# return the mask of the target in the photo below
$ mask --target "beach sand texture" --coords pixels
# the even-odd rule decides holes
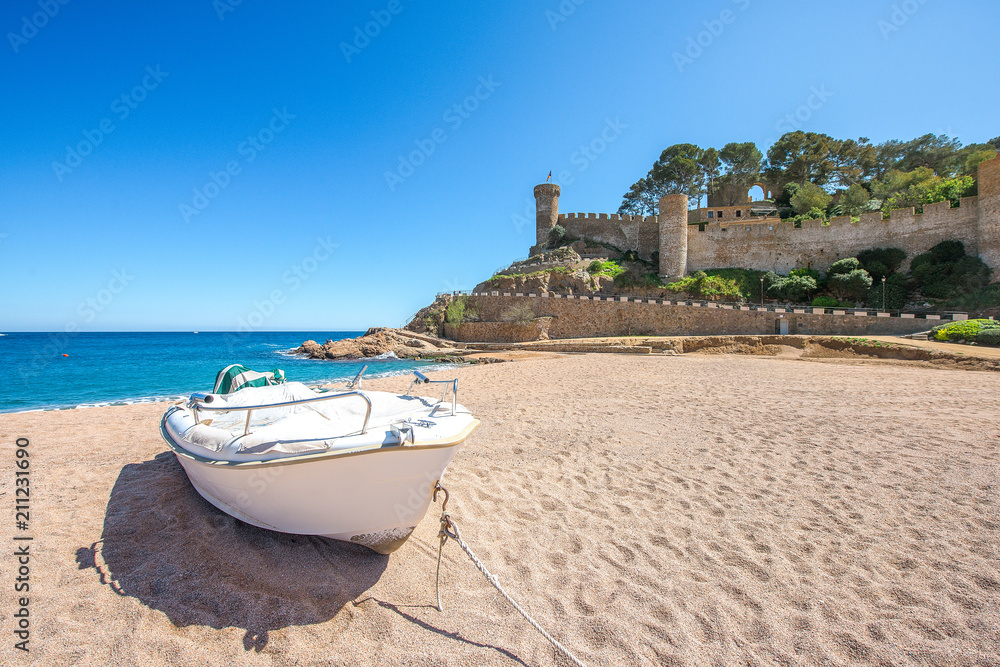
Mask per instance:
[[[1000,665],[1000,374],[943,370],[884,362],[849,362],[710,355],[671,357],[601,354],[461,368],[459,399],[483,420],[448,470],[449,508],[465,538],[507,589],[551,632],[589,665]],[[6,664],[72,665],[247,664],[568,665],[488,584],[453,541],[445,547],[442,581],[443,614],[433,608],[439,510],[434,505],[407,544],[388,558],[351,545],[254,529],[214,509],[197,495],[157,432],[163,404],[0,416],[5,472],[0,476],[3,603],[0,661]],[[32,456],[31,654],[14,651],[12,630],[13,438],[29,437]],[[365,387],[403,391],[408,378],[367,381]]]

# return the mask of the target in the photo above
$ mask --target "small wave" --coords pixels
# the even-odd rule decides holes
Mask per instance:
[[[367,360],[387,360],[385,359],[398,360],[399,358],[393,351],[388,351],[382,354],[370,357],[364,358]]]

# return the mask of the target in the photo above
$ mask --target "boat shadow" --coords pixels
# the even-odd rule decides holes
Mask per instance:
[[[119,595],[133,597],[148,607],[162,611],[175,626],[203,625],[217,629],[232,627],[245,629],[244,648],[260,652],[268,643],[268,632],[289,626],[321,623],[332,619],[344,606],[374,585],[385,570],[389,558],[357,545],[316,537],[284,534],[250,526],[222,512],[198,496],[172,453],[164,452],[151,460],[123,467],[111,493],[100,540],[75,552],[80,569],[94,568],[102,582]]]

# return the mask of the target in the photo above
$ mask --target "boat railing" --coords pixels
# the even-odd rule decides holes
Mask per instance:
[[[367,364],[362,367],[350,382],[346,385],[346,389],[362,389],[362,378],[368,368]]]
[[[432,380],[418,371],[414,371],[415,379],[412,380],[410,385],[407,390],[405,395],[409,396],[412,389],[415,384],[431,384],[433,383],[445,385],[442,396],[440,403],[444,403],[450,386],[452,390],[452,415],[457,414],[457,402],[458,378],[451,380]]]
[[[216,405],[209,405],[214,399],[214,394],[199,392],[192,395],[187,405],[193,410],[196,424],[199,420],[199,411],[232,412],[247,411],[244,435],[249,435],[250,423],[253,412],[257,410],[297,406],[324,401],[355,397],[363,399],[367,404],[363,426],[359,434],[364,435],[366,432],[372,409],[371,400],[359,390],[310,398],[300,399],[275,403],[244,406]]]

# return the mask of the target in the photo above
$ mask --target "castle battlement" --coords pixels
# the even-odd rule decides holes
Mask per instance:
[[[647,222],[651,223],[656,221],[657,216],[646,216],[626,214],[586,213],[578,212],[580,213],[562,213],[557,216],[561,224],[564,220],[604,220],[610,222],[621,222],[632,223]]]
[[[711,207],[689,211],[685,195],[670,195],[660,200],[660,216],[593,213],[558,214],[559,187],[550,183],[535,189],[539,204],[536,249],[547,243],[549,229],[560,223],[570,236],[635,252],[648,262],[658,253],[660,274],[674,276],[702,269],[735,267],[788,273],[793,268],[808,267],[823,270],[837,260],[874,247],[899,247],[908,254],[904,267],[915,256],[946,240],[962,240],[968,254],[977,255],[1000,276],[1000,157],[980,164],[978,176],[979,196],[964,197],[957,208],[946,201],[925,205],[919,215],[912,207],[893,210],[886,220],[880,211],[866,212],[854,223],[849,216],[836,216],[829,221],[807,220],[797,225],[772,217],[750,217],[748,206]]]

